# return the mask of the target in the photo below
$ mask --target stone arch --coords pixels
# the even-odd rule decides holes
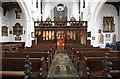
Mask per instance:
[[[98,14],[104,5],[107,0],[99,0],[98,5],[97,3],[96,7],[94,11],[94,15],[93,13],[94,17],[93,21],[94,20],[93,22],[96,23],[97,19],[96,16],[97,18]]]
[[[94,23],[97,23],[97,16],[98,18],[101,11],[104,6],[105,2],[107,2],[107,0],[100,0],[100,1],[96,7],[94,11],[94,15],[93,13],[94,17]],[[115,10],[116,8],[112,5],[110,5],[114,7]],[[117,9],[116,12],[117,13]],[[109,4],[108,3],[108,5],[109,5]],[[117,15],[118,14],[116,14],[116,15]]]
[[[26,31],[25,34],[26,32],[25,37],[26,37],[25,40],[25,46],[30,47],[32,44],[31,39],[30,35],[31,37],[31,27],[33,30],[34,28],[32,28],[32,25],[33,25],[32,22],[32,18],[30,18],[31,13],[29,8],[28,8],[25,0],[24,1],[22,0],[16,0],[16,3],[17,1],[23,13],[25,21],[25,25],[26,29],[24,30]]]
[[[89,23],[87,24],[90,24],[88,28],[90,27],[95,29],[90,29],[92,30],[91,33],[92,36],[96,36],[96,40],[94,41],[95,40],[91,40],[91,45],[98,46],[99,42],[98,43],[99,39],[99,34],[97,34],[97,31],[99,27],[98,28],[94,28],[97,27],[95,26],[99,24],[97,24],[98,22],[98,17],[97,19],[98,15],[98,14],[104,4],[107,0],[97,0],[95,3],[97,4],[93,6],[95,7],[94,8],[90,7],[93,9],[90,9],[94,11],[91,12],[91,20],[87,22]],[[94,3],[94,1],[90,1],[93,2]],[[96,32],[96,33],[95,34],[95,32]],[[92,38],[91,37],[91,39],[92,39]]]
[[[106,2],[108,1],[106,0],[98,0],[96,1],[97,5],[96,3],[93,13],[92,11],[92,17],[91,15],[92,18],[90,22],[92,24],[89,26],[93,28],[97,26],[95,25],[98,25],[101,27],[99,28],[102,28],[102,25],[101,23],[103,21],[101,20],[100,20],[102,18],[101,16],[100,18],[99,20],[99,18],[99,14],[100,16],[101,11],[102,10],[105,3]],[[95,42],[93,41],[91,41],[92,46],[94,43],[94,46],[98,46],[99,42],[98,43],[99,38],[98,37],[100,36],[93,31],[97,31],[99,27],[98,28],[92,29],[92,30],[91,34],[96,36],[97,38]],[[116,10],[116,12],[117,12],[116,8],[114,11]],[[112,4],[111,6],[113,6],[115,8]],[[100,21],[101,21],[101,22],[98,22]],[[101,25],[100,25],[98,24],[101,24]]]

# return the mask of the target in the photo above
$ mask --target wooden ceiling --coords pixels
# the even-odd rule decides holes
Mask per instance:
[[[2,7],[4,10],[4,17],[7,11],[9,11],[14,8],[18,9],[22,10],[21,9],[18,3],[16,2],[2,2]]]

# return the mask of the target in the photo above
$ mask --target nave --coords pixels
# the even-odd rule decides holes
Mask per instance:
[[[91,79],[95,78],[108,79],[120,79],[119,75],[120,73],[120,28],[120,0],[0,0],[0,58],[0,74],[2,74],[2,79],[51,79],[58,78],[56,79],[64,78],[64,77],[68,79],[73,78],[80,78],[80,79],[84,78]]]
[[[40,43],[37,45],[35,45],[30,48],[28,48],[22,47],[18,49],[16,45],[17,52],[16,50],[9,51],[7,50],[2,53],[2,62],[2,71],[0,71],[0,72],[2,75],[2,79],[43,79],[41,78],[46,79],[46,78],[51,79],[58,78],[56,79],[64,78],[64,77],[69,79],[72,78],[93,78],[110,79],[108,78],[115,79],[119,79],[120,69],[120,58],[119,51],[110,51],[110,49],[108,49],[104,48],[104,49],[97,47],[93,47],[88,45],[84,45],[79,43],[66,43],[65,45],[65,49],[57,49],[57,45],[54,43]],[[25,66],[26,64],[27,66],[27,67]],[[5,49],[5,44],[4,47]]]
[[[70,59],[68,55],[67,54],[66,50],[60,49],[58,50],[57,50],[53,60],[51,66],[47,79],[51,79],[54,78],[55,79],[60,78],[65,79],[63,78],[67,79],[65,78],[71,79],[76,78],[74,79],[79,79],[79,77]]]

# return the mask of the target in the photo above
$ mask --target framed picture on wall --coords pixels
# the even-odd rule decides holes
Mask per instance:
[[[15,41],[21,41],[21,37],[15,37]]]
[[[23,35],[23,26],[22,26],[18,23],[16,23],[14,27],[13,25],[13,35],[14,35],[18,36]]]
[[[92,37],[92,40],[95,40],[95,37]]]
[[[105,37],[106,38],[105,41],[110,41],[111,34],[110,36],[110,34],[106,34]]]
[[[8,27],[6,26],[2,26],[2,36],[8,36]]]

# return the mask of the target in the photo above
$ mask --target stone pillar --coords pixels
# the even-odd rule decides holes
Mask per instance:
[[[120,41],[120,5],[119,7],[119,11],[118,22],[118,39],[116,39]]]

